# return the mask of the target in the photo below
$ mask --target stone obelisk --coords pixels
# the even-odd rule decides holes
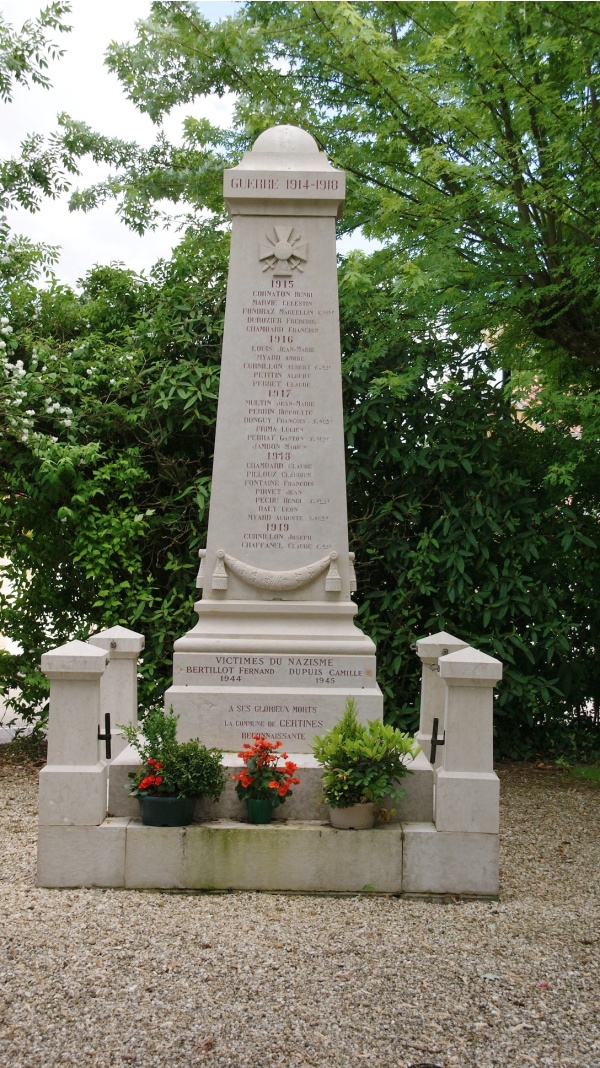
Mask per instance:
[[[348,549],[335,224],[344,202],[345,174],[333,168],[310,135],[294,126],[279,126],[262,133],[238,166],[224,172],[224,196],[233,219],[211,499],[206,549],[202,549],[198,585],[204,592],[195,606],[199,623],[175,644],[174,682],[165,699],[180,716],[180,737],[199,736],[205,744],[235,751],[256,731],[282,739],[290,752],[309,752],[313,736],[332,726],[342,714],[347,697],[355,697],[362,719],[379,718],[382,713],[382,696],[376,682],[375,646],[354,624],[354,572]]]

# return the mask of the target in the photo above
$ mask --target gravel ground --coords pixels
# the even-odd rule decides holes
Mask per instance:
[[[227,1068],[311,1065],[320,1068],[381,1068],[557,1066],[596,1068],[600,1065],[599,958],[600,790],[592,786],[567,784],[561,774],[513,768],[502,772],[501,896],[498,902],[408,900],[378,897],[313,897],[250,893],[176,894],[105,890],[47,890],[34,887],[37,773],[31,768],[0,766],[0,902],[3,951],[0,955],[0,1058],[12,1068],[74,1064],[81,1068]]]

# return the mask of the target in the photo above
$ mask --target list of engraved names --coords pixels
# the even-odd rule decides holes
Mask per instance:
[[[244,499],[247,505],[241,547],[245,552],[264,549],[307,550],[324,553],[332,548],[327,533],[331,500],[322,490],[323,481],[316,469],[331,440],[332,417],[320,400],[328,391],[328,383],[334,370],[330,358],[323,357],[319,337],[336,310],[322,306],[314,290],[303,282],[301,274],[290,277],[262,277],[259,286],[251,289],[242,310],[245,332],[248,342],[241,366],[245,405],[244,426],[247,445],[244,475]]]

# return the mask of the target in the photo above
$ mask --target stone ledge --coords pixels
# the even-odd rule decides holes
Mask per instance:
[[[342,831],[317,821],[291,821],[255,826],[230,820],[207,821],[180,828],[145,827],[139,819],[108,819],[99,827],[39,827],[37,885],[51,887],[97,886],[136,889],[243,890],[300,893],[374,893],[423,896],[460,895],[490,897],[498,894],[498,835],[438,833],[431,822],[384,826],[368,831]]]
[[[282,806],[276,810],[276,821],[301,820],[327,820],[328,814],[326,806],[320,802],[320,784],[322,768],[311,754],[289,752],[289,757],[298,765],[301,781],[299,786],[294,788],[292,797]],[[407,795],[393,805],[397,812],[396,822],[433,821],[433,768],[423,753],[419,753],[411,765],[415,772],[405,777],[401,784]],[[139,766],[139,759],[133,747],[129,746],[110,764],[108,812],[114,816],[128,816],[134,818],[139,816],[139,805],[136,799],[128,795],[128,774]],[[245,818],[245,805],[237,797],[231,775],[243,765],[235,753],[225,753],[222,759],[228,775],[226,790],[218,803],[203,800],[197,804],[195,819],[232,819],[237,820]],[[386,800],[385,805],[389,809],[393,804]]]

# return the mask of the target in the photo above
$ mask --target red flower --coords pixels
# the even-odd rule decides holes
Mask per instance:
[[[163,781],[163,777],[161,776],[155,776],[155,777],[154,781],[156,785],[160,785]]]

